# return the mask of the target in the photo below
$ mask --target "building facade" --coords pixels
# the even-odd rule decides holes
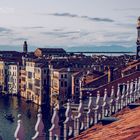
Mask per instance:
[[[46,102],[45,97],[46,94],[48,94],[50,93],[47,93],[46,89],[47,83],[47,72],[48,70],[47,65],[46,65],[35,60],[36,61],[32,60],[27,60],[26,63],[26,70],[25,68],[26,72],[26,99],[31,101],[35,103],[40,105],[45,103]]]
[[[12,62],[8,64],[7,67],[7,83],[6,81],[8,89],[8,94],[19,94],[19,64],[20,63]]]

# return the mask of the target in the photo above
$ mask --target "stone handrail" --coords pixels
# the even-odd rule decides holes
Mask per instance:
[[[65,115],[66,119],[64,122],[64,127],[63,132],[64,130],[64,136],[60,136],[60,138],[64,140],[68,140],[69,138],[74,137],[78,135],[83,131],[89,128],[105,117],[108,117],[115,113],[116,113],[121,110],[128,105],[137,101],[140,97],[140,76],[139,78],[133,79],[129,81],[118,84],[118,86],[117,93],[114,92],[114,86],[112,86],[111,91],[107,91],[107,89],[104,89],[104,95],[105,96],[101,97],[99,92],[98,92],[96,97],[96,101],[94,101],[92,96],[90,95],[88,104],[87,111],[83,113],[84,107],[82,100],[80,100],[80,103],[78,109],[78,113],[73,119],[72,115],[73,116],[70,102],[67,103],[67,108],[66,113]],[[108,96],[108,92],[110,92],[110,96]],[[120,86],[122,86],[122,90],[121,91]],[[55,134],[57,135],[61,134],[59,133],[60,134]],[[51,139],[54,140],[56,139]]]
[[[83,100],[80,97],[80,102],[77,108],[76,113],[73,112],[72,107],[72,103],[68,100],[66,107],[65,118],[66,118],[64,122],[63,123],[63,130],[59,128],[61,128],[59,125],[59,108],[58,106],[54,108],[52,119],[51,121],[52,125],[49,131],[49,140],[67,140],[78,135],[83,131],[89,128],[98,122],[105,117],[108,117],[121,110],[125,107],[132,103],[136,102],[140,97],[140,77],[138,77],[134,79],[129,79],[128,81],[121,83],[118,84],[117,90],[115,93],[114,86],[112,86],[111,90],[104,89],[104,93],[97,92],[97,96],[93,98],[92,94],[88,93],[90,94],[87,104],[85,105]],[[37,122],[35,128],[35,134],[32,138],[32,140],[46,140],[46,134],[44,128],[44,123],[43,125],[41,110],[39,109],[37,117]],[[19,119],[17,122],[17,127],[14,136],[16,140],[25,140],[24,127],[21,119],[21,115],[19,113],[18,117]],[[100,96],[102,93],[103,97]],[[64,132],[62,134],[61,131],[63,131]]]

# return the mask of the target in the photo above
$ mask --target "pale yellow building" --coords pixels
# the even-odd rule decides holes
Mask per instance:
[[[66,101],[72,97],[72,93],[71,89],[72,83],[71,85],[72,79],[72,74],[80,70],[76,68],[69,69],[71,68],[67,68],[55,69],[51,68],[50,71],[51,71],[50,76],[50,90],[51,106],[52,106],[59,103],[61,104],[62,102],[62,104],[66,102]]]
[[[2,60],[0,60],[0,91],[3,92],[4,91],[5,83],[5,62]]]
[[[48,95],[49,93],[48,94],[46,90],[47,84],[47,71],[48,69],[46,64],[45,63],[38,60],[27,60],[26,63],[26,99],[31,101],[35,103],[40,105],[46,103],[45,97],[47,93]]]

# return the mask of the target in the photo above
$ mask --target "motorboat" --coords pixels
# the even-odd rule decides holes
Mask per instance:
[[[14,122],[14,116],[11,114],[5,114],[4,117],[8,120],[12,122]]]

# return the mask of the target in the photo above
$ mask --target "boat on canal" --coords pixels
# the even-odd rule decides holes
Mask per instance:
[[[11,114],[5,114],[4,117],[8,120],[12,122],[14,122],[14,116]]]

